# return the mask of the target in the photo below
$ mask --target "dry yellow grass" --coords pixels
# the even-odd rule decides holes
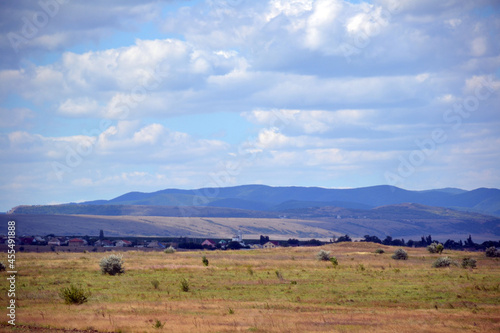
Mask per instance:
[[[39,330],[46,328],[93,330],[105,332],[388,332],[498,332],[500,328],[500,261],[485,257],[483,253],[471,253],[447,251],[443,254],[459,261],[465,256],[477,258],[479,268],[470,270],[454,267],[440,269],[432,268],[431,264],[440,255],[431,255],[424,249],[407,249],[410,257],[408,261],[397,261],[389,258],[396,248],[364,243],[344,243],[315,248],[284,248],[271,250],[158,253],[147,253],[135,251],[123,253],[126,272],[120,276],[105,276],[100,273],[98,263],[103,253],[21,253],[18,257],[18,323],[31,326],[15,332]],[[71,283],[79,284],[93,291],[89,302],[82,305],[67,305],[58,297],[58,291]],[[338,259],[340,265],[335,269],[330,262],[317,261],[314,256],[321,249],[325,249]],[[183,277],[189,281],[190,292],[182,292],[178,284]],[[201,259],[203,254],[211,261],[208,267],[202,266]],[[373,252],[380,247],[387,252],[379,256]],[[151,280],[159,280],[159,290],[153,287]],[[157,322],[165,325],[161,328],[154,328]],[[3,325],[0,329],[10,331],[10,327]]]

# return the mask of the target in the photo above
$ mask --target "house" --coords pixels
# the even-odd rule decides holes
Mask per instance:
[[[232,241],[235,242],[241,243],[243,242],[242,238],[242,234],[241,230],[238,230],[238,231],[237,235],[233,236]]]
[[[69,240],[68,245],[72,247],[76,247],[83,246],[87,245],[87,242],[85,240],[78,238],[74,238]]]
[[[21,237],[20,240],[21,244],[26,245],[30,245],[34,244],[34,239],[35,241],[34,237]]]
[[[61,246],[61,241],[57,238],[53,237],[48,241],[48,245],[51,246]]]
[[[47,242],[43,237],[39,236],[35,236],[33,242],[38,245],[47,245]]]
[[[114,245],[114,243],[112,241],[108,240],[99,240],[94,243],[94,246],[105,247],[113,247]]]
[[[211,240],[208,239],[201,243],[201,244],[203,247],[216,248],[216,243]]]
[[[242,234],[241,230],[238,230],[237,234],[232,238],[232,242],[238,242],[242,247],[246,247],[246,245],[243,240],[242,238]]]
[[[145,247],[150,248],[165,248],[165,246],[159,242],[155,240],[152,241]]]
[[[132,242],[125,240],[120,240],[115,243],[116,248],[117,247],[128,247],[132,246]]]
[[[279,247],[279,246],[278,242],[273,241],[269,241],[263,245],[263,248],[266,249],[270,249],[274,248]]]

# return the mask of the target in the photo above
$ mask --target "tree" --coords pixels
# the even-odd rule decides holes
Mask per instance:
[[[349,235],[345,234],[347,235],[341,236],[336,240],[336,243],[345,242],[351,242],[352,240]]]
[[[393,241],[392,239],[391,245],[396,246],[405,246],[405,244],[404,239],[398,240],[400,239],[394,239]]]
[[[383,242],[376,236],[365,235],[364,238],[364,242],[371,242],[380,244]]]
[[[475,248],[476,246],[476,245],[472,240],[471,235],[469,235],[469,236],[465,242],[464,245],[464,247],[469,248]]]
[[[289,239],[288,242],[289,246],[299,246],[299,240],[297,239]]]
[[[270,238],[269,240],[269,236],[266,236],[260,235],[260,245],[263,245],[267,243],[268,241],[269,243]]]
[[[232,241],[227,245],[227,249],[233,250],[237,250],[242,248],[242,246],[239,242],[233,241]]]
[[[313,239],[306,241],[304,244],[304,245],[309,246],[319,246],[323,245],[321,241],[314,239]]]

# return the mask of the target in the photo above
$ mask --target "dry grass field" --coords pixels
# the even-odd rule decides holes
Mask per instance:
[[[397,332],[500,332],[500,261],[480,253],[446,251],[440,256],[448,256],[460,263],[465,256],[477,259],[477,269],[464,269],[460,267],[432,268],[432,264],[440,255],[430,254],[424,249],[407,249],[410,258],[406,261],[390,259],[395,248],[368,243],[343,243],[320,247],[282,248],[267,250],[194,252],[178,252],[174,253],[129,251],[122,253],[126,272],[118,276],[102,275],[98,264],[104,253],[19,253],[17,257],[17,326],[13,329],[3,318],[0,330],[8,332],[88,331],[111,332]],[[92,293],[87,303],[79,305],[67,305],[58,295],[60,290],[71,284],[83,286]],[[337,258],[339,265],[335,268],[330,261],[318,261],[315,256],[321,248],[328,251]],[[4,276],[2,280],[2,309],[7,303],[7,282]],[[183,292],[179,284],[185,278],[189,285],[189,291]],[[204,254],[209,261],[209,266],[204,266],[201,259]],[[385,254],[375,254],[376,248],[384,248]]]

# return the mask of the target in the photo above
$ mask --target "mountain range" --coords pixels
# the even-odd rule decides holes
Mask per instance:
[[[198,223],[205,223],[204,218],[238,218],[242,225],[248,218],[257,221],[275,219],[282,224],[290,222],[293,218],[294,228],[299,224],[330,233],[348,233],[354,236],[362,236],[366,234],[381,236],[387,235],[413,237],[417,235],[430,234],[441,236],[475,234],[484,239],[500,237],[500,190],[484,188],[468,191],[455,188],[450,188],[421,191],[411,191],[386,185],[348,189],[331,189],[316,187],[274,187],[263,185],[243,185],[234,187],[212,188],[203,188],[194,190],[168,189],[150,193],[130,192],[112,199],[44,206],[19,206],[14,208],[7,214],[28,221],[31,227],[43,228],[34,224],[36,219],[28,219],[27,215],[37,216],[41,222],[40,215],[65,215],[68,222],[71,216],[86,216],[87,220],[99,217],[99,223],[107,223],[105,216],[140,217],[148,216],[165,217],[162,223],[169,223],[167,217],[199,218]],[[260,232],[275,232],[274,228],[267,230],[253,226]],[[130,223],[142,223],[143,219],[132,219]],[[117,234],[128,233],[113,226]],[[182,234],[182,225],[176,225],[177,231]],[[64,221],[59,218],[55,218],[51,221]],[[64,230],[64,226],[58,226],[59,230]],[[317,230],[316,237],[322,233]],[[81,226],[80,218],[76,223]]]
[[[453,188],[418,191],[405,190],[397,187],[385,185],[350,189],[331,189],[316,187],[274,187],[263,185],[243,185],[242,186],[215,188],[203,188],[195,190],[167,189],[151,193],[135,192],[130,192],[110,200],[101,200],[84,202],[79,205],[135,205],[158,206],[202,206],[264,211],[280,211],[288,209],[299,208],[332,206],[353,209],[369,209],[382,206],[406,203],[414,203],[431,206],[451,208],[458,210],[500,216],[500,189],[480,188],[469,191]]]

